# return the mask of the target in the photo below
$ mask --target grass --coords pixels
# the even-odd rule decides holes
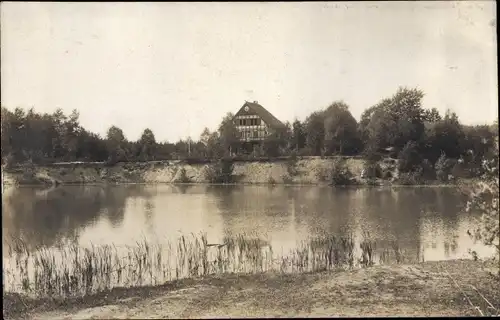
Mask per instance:
[[[4,291],[18,292],[35,297],[80,297],[109,290],[115,287],[132,287],[161,284],[179,279],[230,273],[247,274],[251,273],[276,272],[284,274],[310,272],[370,266],[376,263],[376,255],[380,263],[391,262],[402,262],[403,251],[394,242],[391,248],[376,252],[376,243],[370,240],[367,234],[361,242],[358,250],[352,235],[339,237],[331,235],[320,236],[300,242],[289,252],[277,255],[268,241],[244,234],[225,236],[221,244],[208,244],[206,234],[182,236],[175,242],[158,243],[145,240],[138,242],[133,246],[117,247],[112,245],[92,246],[86,248],[73,244],[61,245],[55,248],[41,248],[35,251],[29,250],[21,240],[15,240],[10,245],[7,260],[9,264],[4,263]]]

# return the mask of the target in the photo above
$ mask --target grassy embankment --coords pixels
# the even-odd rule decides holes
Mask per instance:
[[[377,250],[374,242],[365,240],[360,243],[358,255],[352,237],[323,236],[305,241],[287,255],[276,257],[268,243],[260,239],[241,236],[226,237],[221,245],[209,245],[204,236],[189,239],[183,237],[175,244],[162,245],[145,242],[127,249],[122,255],[115,247],[105,246],[84,249],[73,246],[61,248],[57,251],[42,250],[28,255],[20,243],[12,247],[10,254],[11,261],[15,261],[14,273],[4,271],[4,284],[17,275],[23,294],[8,292],[4,295],[4,316],[11,318],[61,318],[73,314],[75,318],[101,317],[190,317],[230,315],[234,316],[321,315],[485,315],[499,314],[500,282],[485,269],[495,272],[495,262],[457,261],[417,263],[405,260],[405,253],[394,244],[391,250]]]

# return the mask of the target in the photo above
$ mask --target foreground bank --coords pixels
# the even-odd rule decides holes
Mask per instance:
[[[233,274],[181,280],[155,287],[117,288],[105,293],[72,300],[57,301],[45,300],[31,300],[7,293],[4,300],[4,317],[11,318],[49,319],[59,318],[70,319],[91,318],[95,319],[116,318],[188,318],[211,317],[344,316],[475,316],[500,314],[500,281],[494,275],[498,269],[498,262],[486,262],[463,260],[428,262],[412,265],[384,265],[348,271],[333,271],[290,275],[278,274],[237,275]]]

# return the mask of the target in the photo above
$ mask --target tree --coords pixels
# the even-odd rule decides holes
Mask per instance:
[[[399,161],[398,162],[398,168],[400,172],[413,172],[419,169],[420,164],[422,163],[422,159],[418,151],[418,147],[416,141],[409,141],[404,147],[401,151],[398,156]]]
[[[376,105],[370,108],[362,115],[360,123],[360,130],[365,142],[364,148],[366,153],[371,156],[376,153],[381,149],[391,146],[390,136],[390,127],[394,127],[396,123],[390,114],[390,109],[391,99],[384,99]]]
[[[296,150],[297,151],[303,149],[305,146],[306,141],[306,137],[302,123],[298,120],[296,118],[292,125],[292,139],[291,137],[292,143],[292,148]]]
[[[108,141],[110,141],[120,144],[118,143],[122,143],[126,140],[122,130],[119,128],[115,126],[111,126],[108,130],[107,132],[107,136],[106,137]]]
[[[76,160],[78,151],[78,137],[81,131],[79,124],[79,113],[77,110],[73,110],[69,117],[66,120],[63,125],[62,134],[63,132],[62,141],[62,147],[66,150],[66,154],[65,158],[70,161]]]
[[[208,157],[212,159],[219,159],[223,157],[225,153],[224,147],[223,146],[220,142],[219,136],[217,132],[213,132],[210,136],[207,142],[207,149]]]
[[[81,155],[84,160],[93,161],[104,161],[108,159],[108,152],[106,142],[98,135],[84,130],[80,136],[79,149],[81,151]]]
[[[352,154],[358,151],[360,142],[358,134],[357,125],[356,121],[348,109],[348,106],[342,101],[333,102],[324,112],[325,144],[326,153]]]
[[[322,112],[314,112],[306,118],[305,122],[306,142],[306,146],[309,148],[313,155],[317,156],[322,154],[322,152],[324,145],[325,130],[324,125],[324,120]]]
[[[382,113],[384,112],[384,108],[386,104],[383,100],[381,102],[377,104],[366,109],[361,115],[360,120],[358,124],[358,130],[360,134],[362,141],[366,144],[370,138],[370,135],[369,126],[372,119],[376,113]]]
[[[456,165],[456,161],[454,161],[454,159],[447,158],[445,153],[443,152],[442,154],[436,162],[435,165],[436,172],[436,176],[439,180],[443,182],[447,182],[452,171],[454,166]]]
[[[236,149],[236,148],[239,143],[239,133],[233,120],[234,116],[233,114],[229,112],[223,118],[219,127],[219,138],[221,146],[225,149],[225,153],[229,153]]]
[[[175,153],[178,159],[187,157],[188,153],[188,146],[187,142],[182,139],[179,140],[179,141],[175,143]]]
[[[424,95],[422,91],[418,89],[399,88],[396,94],[392,98],[390,109],[390,115],[394,120],[398,126],[392,128],[391,144],[400,150],[409,140],[420,141],[424,131],[423,116],[423,110],[421,106],[421,101]]]
[[[138,142],[138,147],[140,154],[140,158],[146,161],[151,159],[153,160],[155,159],[156,149],[156,142],[155,137],[152,131],[148,128],[143,131],[143,132]]]
[[[461,155],[466,164],[474,173],[479,175],[482,174],[482,163],[488,156],[488,155],[494,146],[495,133],[492,131],[490,126],[484,125],[480,125],[476,126],[461,126],[463,133],[463,138],[461,148]]]
[[[436,108],[432,108],[432,109],[429,110],[429,109],[424,110],[423,116],[423,120],[427,122],[433,123],[438,122],[442,120],[442,118]]]
[[[283,140],[281,150],[282,148],[283,153],[288,155],[293,148],[293,129],[291,123],[287,121],[285,124],[285,128],[281,131],[281,139]]]
[[[280,154],[280,149],[284,147],[285,143],[285,141],[283,138],[282,134],[279,133],[281,132],[272,132],[272,133],[266,136],[263,142],[263,150],[265,155],[271,157],[278,157]]]
[[[107,134],[107,139],[109,159],[108,160],[113,163],[126,160],[126,140],[122,130],[115,126],[113,126],[108,129]]]
[[[199,141],[203,143],[206,147],[207,146],[211,137],[211,133],[209,129],[206,127],[205,127],[200,136],[200,137]]]
[[[193,147],[195,143],[194,142],[191,137],[188,137],[186,140],[186,144],[187,150],[186,150],[188,158],[189,157],[191,157],[193,153]]]
[[[2,106],[1,109],[1,132],[0,136],[1,140],[1,149],[2,163],[7,156],[9,156],[10,161],[14,163],[15,159],[13,153],[15,148],[11,141],[13,140],[12,136],[14,132],[13,123],[13,118],[14,116],[9,110]]]
[[[52,139],[52,147],[53,145],[52,157],[56,159],[60,159],[64,157],[66,153],[66,150],[64,144],[64,138],[66,129],[64,125],[68,118],[63,113],[62,109],[58,108],[52,115],[52,119],[54,128],[54,135]]]
[[[175,151],[175,145],[171,143],[166,142],[162,142],[157,144],[157,155],[158,159],[166,160],[167,159],[172,159],[172,153],[176,152]]]
[[[368,142],[366,148],[377,150],[388,147],[393,147],[400,151],[408,141],[420,141],[424,132],[424,121],[423,110],[421,106],[421,101],[424,95],[422,91],[418,89],[410,89],[402,87],[390,98],[384,99],[376,105],[371,108],[369,113],[362,115],[361,128],[362,134],[368,138]]]
[[[431,126],[426,129],[425,136],[425,141],[426,147],[425,153],[432,162],[435,162],[444,151],[446,157],[458,159],[463,152],[464,134],[457,115],[449,110],[447,110],[444,119],[431,125]]]
[[[500,259],[500,232],[499,223],[500,219],[499,212],[499,178],[498,135],[494,141],[493,153],[493,157],[483,163],[484,169],[484,173],[479,181],[471,185],[464,185],[461,189],[469,198],[466,208],[466,210],[480,213],[481,215],[476,225],[476,229],[468,233],[473,237],[483,242],[485,245],[495,247],[498,262]],[[500,276],[500,269],[497,274]]]

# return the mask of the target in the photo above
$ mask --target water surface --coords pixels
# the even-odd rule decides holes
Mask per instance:
[[[144,239],[174,240],[183,235],[206,233],[209,243],[220,243],[225,235],[248,234],[268,240],[275,251],[286,251],[296,246],[297,242],[312,237],[325,234],[344,235],[350,233],[358,240],[367,235],[378,243],[378,248],[389,247],[396,241],[408,257],[420,261],[469,258],[469,249],[477,250],[480,255],[488,255],[491,250],[473,242],[467,234],[467,230],[474,227],[474,215],[463,211],[463,200],[453,188],[370,188],[348,189],[311,186],[290,187],[284,186],[219,186],[123,185],[119,186],[66,186],[45,190],[34,188],[8,188],[4,191],[2,205],[2,219],[4,258],[7,251],[8,239],[14,238],[23,239],[31,251],[41,247],[51,247],[61,243],[72,242],[82,246],[112,244],[118,247],[135,244]]]

